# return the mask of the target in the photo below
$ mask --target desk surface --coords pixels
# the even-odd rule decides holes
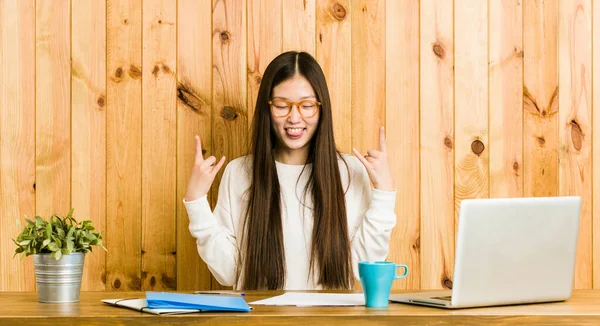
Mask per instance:
[[[330,324],[343,325],[373,323],[384,324],[423,325],[429,324],[442,325],[528,325],[533,324],[600,325],[600,290],[575,290],[571,299],[564,302],[454,310],[449,310],[395,303],[390,303],[389,308],[371,309],[363,306],[351,307],[300,307],[278,306],[254,306],[254,311],[247,313],[201,313],[165,316],[157,316],[123,308],[111,307],[100,302],[101,299],[132,298],[145,297],[144,292],[82,292],[80,303],[66,304],[39,304],[36,292],[0,292],[0,325],[51,325],[112,325],[195,324],[207,323],[279,325],[314,324]],[[250,302],[283,293],[272,291],[246,292],[246,300]]]

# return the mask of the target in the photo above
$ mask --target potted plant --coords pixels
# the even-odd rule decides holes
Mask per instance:
[[[88,219],[78,223],[73,217],[73,209],[64,217],[53,214],[48,221],[36,215],[33,221],[26,218],[27,223],[20,234],[13,240],[17,246],[14,255],[21,254],[21,259],[33,254],[36,282],[39,301],[51,303],[78,302],[80,290],[85,254],[92,251],[92,246],[99,246],[106,250],[102,244],[102,231],[94,232],[95,228]]]

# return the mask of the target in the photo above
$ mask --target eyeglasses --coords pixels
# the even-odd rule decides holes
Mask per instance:
[[[310,118],[314,116],[318,113],[321,103],[313,100],[304,100],[297,102],[291,102],[286,100],[280,99],[274,99],[267,102],[271,105],[271,109],[274,115],[279,118],[287,117],[291,114],[293,106],[297,106],[296,107],[300,115],[305,118]]]

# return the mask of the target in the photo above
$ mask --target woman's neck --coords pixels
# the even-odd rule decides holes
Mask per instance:
[[[276,161],[284,164],[293,165],[305,165],[307,161],[308,155],[308,146],[299,149],[289,150],[291,149],[283,150],[280,148],[276,148],[273,152],[274,157]]]

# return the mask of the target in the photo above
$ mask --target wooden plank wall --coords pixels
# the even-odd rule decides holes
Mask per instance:
[[[394,283],[396,288],[435,289],[452,287],[456,224],[461,201],[466,198],[521,196],[582,195],[583,201],[575,287],[600,289],[600,178],[592,178],[600,169],[600,118],[593,114],[596,103],[592,94],[600,84],[598,34],[600,6],[591,0],[450,0],[25,0],[0,0],[0,285],[0,291],[33,291],[35,286],[31,259],[12,258],[18,220],[35,215],[66,214],[72,206],[78,219],[92,219],[104,233],[108,253],[98,250],[86,258],[84,290],[187,290],[221,288],[197,254],[182,201],[194,155],[194,135],[201,135],[205,155],[225,156],[229,161],[247,152],[249,130],[261,76],[269,62],[282,51],[303,50],[315,56],[325,72],[330,89],[337,147],[347,153],[355,146],[360,152],[378,146],[378,128],[384,125],[397,193],[397,225],[393,232],[389,260],[410,265],[410,277]],[[215,205],[219,176],[208,197]]]

